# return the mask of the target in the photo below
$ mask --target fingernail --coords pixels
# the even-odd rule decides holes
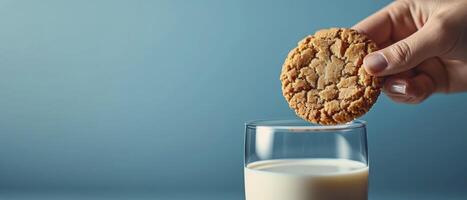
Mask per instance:
[[[394,94],[399,94],[406,95],[406,88],[407,88],[406,84],[402,83],[395,83],[391,84],[389,88],[389,92],[393,93]]]
[[[376,52],[370,54],[365,57],[363,63],[366,69],[367,70],[372,73],[377,73],[383,71],[388,65],[388,63],[386,59],[381,53]]]

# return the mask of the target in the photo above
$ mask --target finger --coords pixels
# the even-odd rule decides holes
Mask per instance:
[[[396,97],[404,97],[404,99],[408,98],[408,97],[405,93],[407,80],[415,76],[415,70],[410,70],[403,72],[393,75],[385,77],[385,81],[383,85],[382,91],[384,92],[390,97],[391,97],[394,101]]]
[[[437,37],[433,37],[433,33],[437,27],[427,23],[426,25],[416,32],[408,37],[397,42],[396,43],[378,51],[371,53],[364,58],[364,66],[368,73],[378,76],[384,76],[394,74],[411,69],[419,64],[426,59],[435,56],[442,51],[442,41]]]
[[[406,96],[405,93],[405,85],[407,81],[411,78],[413,78],[416,74],[415,70],[409,70],[404,72],[403,72],[393,75],[385,77],[385,82],[384,82],[382,90],[388,95],[402,96]]]
[[[449,70],[446,70],[446,72],[448,79],[449,77],[448,83],[446,88],[443,92],[447,93],[460,92],[466,92],[467,90],[467,69],[467,63],[463,61],[459,60],[443,60],[444,68],[446,69],[446,66],[449,66]]]
[[[444,65],[444,63],[438,58],[431,58],[422,62],[416,69],[418,72],[422,72],[430,76],[436,85],[435,92],[440,92],[447,93],[449,88],[449,77],[447,69]]]
[[[385,93],[393,99],[395,99],[399,102],[414,104],[420,103],[432,94],[435,90],[435,84],[433,80],[430,76],[425,73],[420,73],[411,78],[402,78],[394,77],[388,78],[385,83],[384,88]]]
[[[352,29],[354,29],[361,33],[368,35],[373,41],[379,45],[385,43],[391,39],[391,27],[392,29],[390,14],[389,16],[389,11],[391,7],[396,5],[392,3],[387,6],[353,26]]]
[[[430,76],[425,73],[419,73],[418,75],[413,78],[409,80],[409,84],[407,88],[407,95],[411,97],[412,97],[410,104],[411,103],[419,103],[426,99],[427,98],[432,94],[434,93],[435,89],[435,84],[433,80]]]
[[[415,69],[411,69],[413,70],[409,70],[393,75],[389,76],[393,79],[399,78],[400,79],[408,79],[414,77],[416,74],[417,76]]]
[[[393,101],[399,103],[406,103],[408,102],[410,97],[406,96],[401,96],[397,95],[385,94]]]

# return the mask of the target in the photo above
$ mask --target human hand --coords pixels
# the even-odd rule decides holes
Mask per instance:
[[[363,64],[368,73],[378,76],[385,76],[383,90],[393,101],[404,103],[420,103],[435,92],[447,93],[467,91],[467,0],[400,0],[392,3],[386,7],[355,25],[353,29],[366,34],[378,44],[381,49],[368,55],[364,58]]]

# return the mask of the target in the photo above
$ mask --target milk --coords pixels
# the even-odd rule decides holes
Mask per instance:
[[[244,169],[245,177],[245,186],[246,200],[367,200],[368,180],[368,168],[365,163],[343,159],[284,159],[278,160],[259,161],[248,164]]]

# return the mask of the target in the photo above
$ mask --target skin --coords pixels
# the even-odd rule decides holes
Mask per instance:
[[[418,104],[434,93],[450,93],[467,91],[467,0],[400,0],[394,2],[355,25],[353,29],[366,34],[376,42],[382,49],[367,55],[364,59],[363,64],[367,72],[373,75],[385,77],[383,91],[393,100],[400,103]]]

